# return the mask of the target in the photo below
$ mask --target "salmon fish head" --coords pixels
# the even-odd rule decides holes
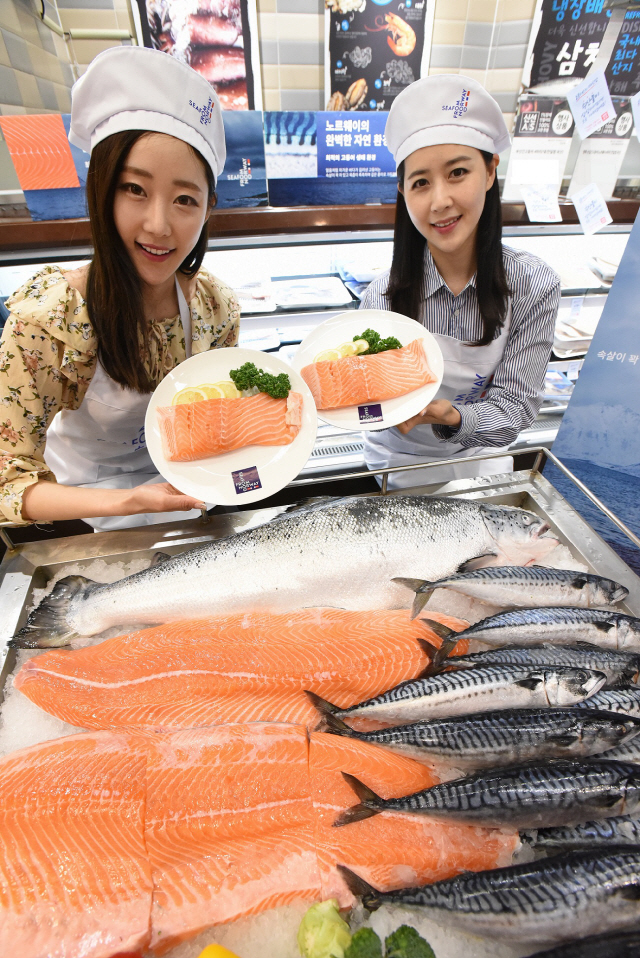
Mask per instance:
[[[482,504],[481,511],[488,531],[497,548],[496,564],[527,565],[540,561],[560,543],[545,520],[531,512],[510,506],[494,506]]]

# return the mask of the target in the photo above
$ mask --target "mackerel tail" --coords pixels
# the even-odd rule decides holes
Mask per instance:
[[[495,941],[554,944],[606,933],[611,936],[640,926],[640,846],[627,847],[613,846],[572,852],[521,864],[478,872],[469,872],[424,886],[383,891],[375,888],[349,869],[338,865],[338,871],[349,889],[371,912],[386,903],[415,907],[425,916],[448,928],[457,929]],[[557,958],[610,958],[612,953],[606,948],[598,952],[550,952]],[[638,952],[630,951],[624,957],[637,956]]]
[[[345,825],[364,820],[374,816],[385,810],[384,800],[358,779],[343,771],[342,775],[347,784],[351,786],[359,799],[360,803],[346,810],[333,822],[333,827],[341,827]]]

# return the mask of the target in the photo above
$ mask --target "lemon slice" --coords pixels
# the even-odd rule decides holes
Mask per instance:
[[[209,398],[200,387],[186,387],[177,393],[173,398],[172,405],[176,405],[180,404],[189,403],[205,400]]]
[[[313,363],[317,362],[334,361],[343,358],[340,349],[327,349],[317,354],[314,358]]]
[[[199,387],[206,394],[208,399],[221,398],[241,398],[242,394],[231,380],[226,381],[222,381],[212,384],[204,384]]]
[[[370,347],[366,340],[356,340],[358,341],[348,342],[343,344],[338,348],[341,354],[341,357],[344,358],[357,355],[364,352]]]

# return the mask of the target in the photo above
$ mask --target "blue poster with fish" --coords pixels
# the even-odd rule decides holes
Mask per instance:
[[[270,205],[275,206],[368,204],[395,203],[397,190],[394,160],[386,145],[384,131],[388,114],[384,112],[355,116],[350,112],[271,111],[264,114],[264,135]]]
[[[592,342],[553,447],[554,454],[636,534],[640,536],[640,301],[638,295],[638,278],[640,274],[640,217],[633,228]],[[553,466],[548,465],[544,473],[591,525],[634,570],[640,574],[640,552],[620,530],[597,510],[583,494]]]

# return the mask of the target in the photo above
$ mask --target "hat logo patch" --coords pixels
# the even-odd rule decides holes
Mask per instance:
[[[450,105],[448,104],[442,105],[442,110],[452,112],[454,119],[457,119],[464,115],[467,111],[471,90],[462,88],[463,89],[459,98],[455,103]]]
[[[205,106],[200,106],[190,99],[188,104],[200,114],[200,124],[207,125],[211,123],[212,119],[212,115],[214,107],[214,102],[210,96],[207,103]]]

